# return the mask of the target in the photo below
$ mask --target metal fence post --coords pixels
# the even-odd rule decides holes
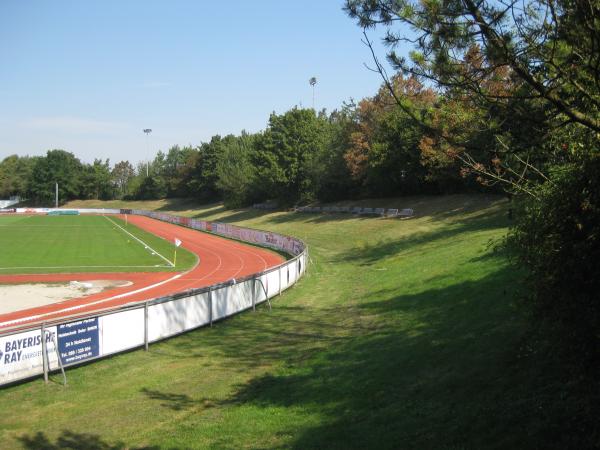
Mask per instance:
[[[281,296],[282,292],[282,269],[281,266],[278,270],[279,274],[279,296]]]
[[[212,290],[209,290],[208,292],[209,312],[209,319],[210,327],[212,327],[213,321],[213,305],[212,294]]]
[[[272,309],[271,303],[269,298],[267,289],[265,286],[265,285],[259,277],[258,279],[254,279],[259,283],[262,288],[263,292],[264,292],[266,301],[269,307],[269,310],[273,310]]]
[[[44,381],[47,385],[48,381],[48,366],[47,345],[45,335],[45,325],[46,324],[42,323],[41,328],[42,351],[43,369],[44,377]]]
[[[252,283],[252,305],[253,311],[256,311],[256,278],[253,278]]]
[[[62,358],[58,347],[57,340],[53,338],[53,341],[57,358],[57,360],[63,376],[63,385],[66,386],[67,382],[66,374],[65,371],[64,366],[62,362]]]
[[[144,343],[145,351],[148,351],[148,302],[145,302],[144,307]]]

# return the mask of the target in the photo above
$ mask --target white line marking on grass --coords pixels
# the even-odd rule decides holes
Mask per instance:
[[[18,223],[18,222],[13,225],[20,227],[18,228],[51,228],[55,229],[58,228],[54,225],[24,225]],[[60,229],[67,228],[78,228],[99,229],[105,229],[105,227],[92,227],[81,225],[60,225]],[[5,226],[9,226],[7,225],[2,225]]]
[[[146,243],[129,232],[108,217],[106,216],[102,216],[104,217],[110,222],[140,243],[147,249],[154,253],[165,261],[171,266],[169,267],[174,267],[174,264],[160,253],[153,249],[147,244]]]
[[[5,270],[20,269],[18,270],[27,269],[58,269],[81,268],[142,268],[171,267],[173,265],[91,265],[87,266],[81,265],[74,265],[72,266],[44,266],[22,267],[0,267],[0,270]]]
[[[23,322],[28,322],[48,316],[66,312],[73,311],[94,305],[129,296],[151,289],[172,281],[184,275],[184,273],[180,273],[166,280],[139,289],[96,301],[49,312],[25,317],[20,319],[16,319],[4,322],[0,322],[0,327],[17,324]]]

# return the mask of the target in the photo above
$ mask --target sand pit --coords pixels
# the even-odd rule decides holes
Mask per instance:
[[[74,281],[62,283],[40,283],[18,284],[8,284],[0,285],[0,314],[4,314],[12,312],[65,301],[98,293],[112,288],[128,286],[132,284],[130,281],[122,280],[94,280],[81,282]]]

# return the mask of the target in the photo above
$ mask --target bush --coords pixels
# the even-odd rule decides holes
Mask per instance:
[[[549,180],[534,190],[538,198],[521,202],[516,215],[517,222],[507,242],[515,249],[519,261],[525,265],[529,272],[528,282],[529,296],[540,319],[551,326],[555,337],[574,355],[583,362],[598,362],[600,353],[600,184],[600,158],[596,155],[583,158],[577,162],[555,167],[550,173]]]

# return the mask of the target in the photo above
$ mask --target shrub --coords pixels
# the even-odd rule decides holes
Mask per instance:
[[[556,337],[584,362],[598,361],[600,351],[600,193],[600,156],[583,157],[580,161],[553,168],[548,181],[536,188],[537,198],[523,201],[517,209],[517,222],[508,240],[516,252],[518,258],[528,269],[529,298],[533,303],[535,311],[545,324],[550,324]]]

